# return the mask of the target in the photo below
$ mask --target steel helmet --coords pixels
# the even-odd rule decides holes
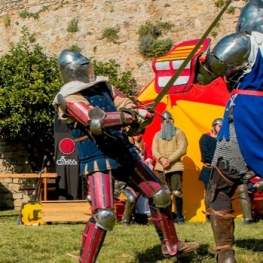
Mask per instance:
[[[172,121],[173,119],[173,117],[170,112],[166,111],[165,110],[162,114],[162,121],[171,119]]]
[[[261,0],[250,0],[245,6],[242,10],[236,27],[236,31],[239,32],[245,32],[257,31],[263,33],[263,1]]]
[[[215,46],[211,52],[210,48],[207,53],[205,64],[206,67],[209,71],[218,76],[229,76],[236,72],[245,68],[248,64],[248,56],[249,58],[251,44],[249,35],[240,31],[239,33],[233,33],[222,38]]]
[[[216,125],[221,124],[222,126],[223,120],[222,118],[217,118],[215,119],[214,119],[212,123],[212,127],[214,127]]]
[[[67,50],[63,50],[60,55],[58,60],[58,64],[61,77],[64,84],[65,84],[72,81],[80,81],[86,83],[93,82],[95,79],[95,77],[92,65],[90,60],[82,55],[81,53],[75,51]]]

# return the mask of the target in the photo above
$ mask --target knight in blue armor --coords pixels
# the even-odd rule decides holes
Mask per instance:
[[[95,262],[101,248],[107,232],[113,229],[115,222],[114,201],[114,179],[124,182],[150,200],[152,216],[156,230],[161,242],[161,249],[164,256],[169,257],[192,251],[199,247],[198,242],[182,242],[178,240],[170,209],[170,192],[159,180],[141,159],[135,146],[129,141],[127,133],[138,132],[146,127],[151,121],[154,115],[146,110],[138,108],[133,101],[126,97],[110,84],[106,77],[98,76],[94,74],[90,60],[77,52],[65,50],[60,54],[58,62],[59,69],[64,85],[54,99],[54,105],[59,114],[61,120],[67,123],[78,149],[81,174],[87,177],[90,193],[92,212],[92,216],[86,225],[83,234],[80,252],[79,263],[91,263]]]
[[[250,0],[243,9],[240,15],[236,28],[236,32],[226,36],[219,41],[215,46],[212,51],[208,51],[205,62],[202,66],[202,72],[197,76],[197,80],[203,83],[208,83],[212,78],[220,76],[224,78],[231,93],[229,100],[225,109],[223,125],[219,133],[216,149],[212,163],[213,169],[210,179],[206,197],[208,204],[207,212],[209,215],[216,245],[216,262],[221,263],[232,263],[236,262],[233,249],[234,239],[234,222],[231,198],[238,187],[247,183],[249,179],[256,175],[263,177],[263,134],[262,136],[263,123],[260,121],[263,115],[263,0]]]

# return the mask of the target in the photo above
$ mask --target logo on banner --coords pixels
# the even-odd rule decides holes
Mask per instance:
[[[74,159],[66,159],[65,156],[61,156],[60,159],[59,158],[56,162],[57,165],[76,165],[79,163]]]
[[[64,154],[68,155],[74,152],[75,148],[75,142],[70,138],[65,138],[61,140],[59,144],[59,150]]]

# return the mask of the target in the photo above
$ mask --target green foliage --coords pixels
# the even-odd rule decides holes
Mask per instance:
[[[104,29],[102,33],[101,39],[106,39],[111,42],[116,43],[116,41],[119,37],[118,34],[120,30],[119,28],[109,27],[108,27]]]
[[[25,27],[23,27],[22,36],[17,44],[11,43],[9,52],[0,58],[0,134],[4,137],[22,141],[21,142],[38,145],[42,142],[46,146],[53,144],[53,130],[54,110],[52,103],[55,95],[58,91],[62,84],[59,76],[56,57],[48,57],[42,52],[42,48],[38,45],[30,46],[28,44],[30,35]]]
[[[218,34],[218,32],[214,31],[212,31],[211,34],[211,36],[215,38]]]
[[[150,23],[146,23],[145,25],[141,25],[137,33],[139,34],[139,50],[142,55],[150,58],[165,55],[170,49],[173,45],[173,41],[169,38],[163,39],[157,39],[162,36],[163,32],[167,32],[171,30],[174,25],[170,23],[166,22],[159,22],[155,25],[154,25]]]
[[[162,32],[167,32],[171,31],[171,30],[174,26],[175,25],[169,22],[158,22],[157,24],[157,28],[158,27],[160,28]]]
[[[195,252],[191,253],[181,254],[175,257],[168,258],[164,258],[161,252],[160,246],[160,242],[157,236],[153,225],[144,225],[132,224],[128,227],[123,227],[121,223],[117,223],[112,231],[108,231],[102,248],[95,263],[183,263],[215,263],[215,251],[210,250],[215,244],[210,223],[198,222],[200,223],[188,222],[184,225],[176,225],[177,232],[178,236],[181,241],[195,241],[200,242],[201,246]],[[81,234],[85,226],[85,222],[77,223],[72,222],[47,224],[33,227],[22,225],[17,225],[17,219],[19,215],[19,211],[0,211],[1,224],[0,233],[2,239],[0,249],[1,259],[1,263],[73,263],[79,261],[68,256],[67,253],[78,255],[82,236]],[[242,220],[235,218],[235,243],[234,247],[236,259],[238,263],[258,263],[262,262],[262,247],[263,221],[261,220],[255,224],[244,226]],[[29,212],[25,214],[31,216]]]
[[[134,80],[130,71],[125,72],[121,72],[120,69],[120,65],[115,62],[117,61],[113,60],[109,60],[109,62],[99,62],[95,60],[92,60],[92,62],[95,74],[105,76],[109,78],[112,85],[116,87],[122,92],[127,95],[134,95],[136,91],[135,88],[136,85]]]
[[[220,8],[224,6],[226,2],[225,0],[215,0],[214,3],[216,7]]]
[[[67,31],[73,33],[78,31],[79,30],[78,25],[78,19],[75,18],[71,20],[68,24]]]
[[[32,17],[33,19],[37,20],[39,17],[39,12],[35,13],[32,13],[26,10],[23,11],[19,14],[21,18],[25,19],[28,18]]]
[[[156,57],[164,55],[170,50],[173,45],[173,44],[172,40],[168,38],[166,39],[159,39],[161,40],[156,39],[149,35],[147,35],[145,36],[140,38],[139,49],[140,52],[143,56],[153,58],[151,57]]]
[[[68,48],[68,49],[73,51],[80,52],[83,50],[78,46],[77,45],[73,45]]]
[[[10,26],[10,22],[11,22],[9,14],[7,14],[3,16],[3,21],[6,29],[7,28]]]
[[[231,14],[235,14],[235,7],[231,6],[226,10],[226,13]]]
[[[139,37],[141,38],[145,36],[152,36],[152,38],[157,38],[162,35],[161,29],[157,26],[154,25],[150,23],[146,23],[145,25],[141,25],[138,31]]]
[[[32,34],[28,36],[28,39],[30,43],[32,43],[36,41],[36,39],[35,34]]]

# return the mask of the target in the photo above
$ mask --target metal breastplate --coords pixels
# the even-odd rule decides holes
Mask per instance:
[[[99,83],[98,85],[91,87],[83,91],[81,91],[81,93],[89,102],[92,106],[97,106],[106,112],[116,112],[117,110],[113,102],[113,99],[111,93],[109,89],[105,83]]]

